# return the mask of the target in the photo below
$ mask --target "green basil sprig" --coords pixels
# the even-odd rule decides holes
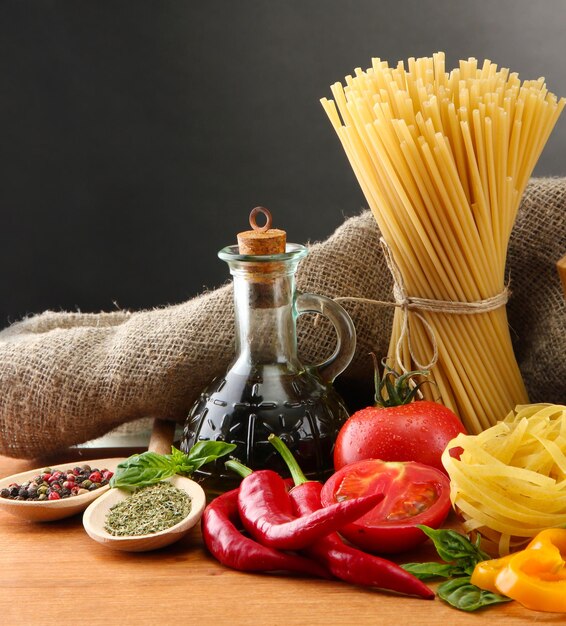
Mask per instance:
[[[511,599],[496,593],[482,589],[478,587],[470,582],[470,576],[465,576],[454,578],[443,583],[438,588],[438,594],[440,598],[455,608],[469,612],[492,605],[510,601]]]
[[[130,489],[151,485],[177,474],[189,476],[202,466],[232,452],[237,445],[218,441],[208,441],[195,444],[187,455],[173,446],[171,454],[163,455],[150,451],[133,455],[118,465],[110,483],[111,487]]]
[[[413,567],[421,572],[421,579],[436,577],[449,577],[471,575],[477,563],[492,558],[480,548],[481,537],[479,533],[474,544],[466,536],[450,529],[435,529],[422,525],[417,525],[432,541],[440,558],[445,562],[444,564],[434,563],[425,563],[407,564],[404,568],[411,566],[410,570],[413,574]]]
[[[470,577],[477,563],[492,558],[480,548],[481,538],[479,534],[474,544],[465,536],[453,530],[435,529],[422,525],[417,526],[432,540],[438,554],[444,563],[431,562],[427,563],[409,563],[402,565],[403,569],[411,573],[421,580],[425,580],[438,577],[450,579],[438,586],[438,594],[441,599],[458,609],[466,611],[473,611],[491,605],[510,601],[510,598],[491,592],[483,590],[470,582]]]

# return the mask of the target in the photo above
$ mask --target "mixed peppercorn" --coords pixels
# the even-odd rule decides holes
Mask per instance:
[[[15,500],[37,501],[56,500],[84,494],[104,486],[108,484],[113,475],[112,470],[93,468],[86,464],[65,470],[50,468],[44,468],[40,474],[21,484],[13,483],[0,491],[0,497]]]

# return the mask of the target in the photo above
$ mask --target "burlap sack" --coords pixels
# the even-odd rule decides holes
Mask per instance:
[[[508,252],[507,270],[511,281],[512,296],[507,306],[509,323],[512,331],[515,353],[532,402],[545,402],[566,403],[566,301],[555,263],[566,254],[566,178],[542,179],[530,179],[515,225]]]
[[[202,388],[216,375],[225,370],[233,355],[233,314],[231,284],[179,305],[147,311],[92,314],[46,312],[15,324],[0,333],[0,454],[18,457],[44,456],[58,449],[93,439],[127,422],[144,417],[164,417],[182,421]],[[537,179],[528,186],[510,248],[509,265],[512,282],[512,296],[508,309],[519,361],[532,401],[566,402],[566,308],[554,263],[566,252],[564,217],[566,205],[566,179]],[[351,296],[390,301],[392,283],[379,246],[379,233],[372,215],[368,211],[346,221],[326,242],[310,246],[310,253],[298,269],[298,289],[332,297]],[[372,367],[369,352],[386,355],[393,309],[370,304],[348,302],[343,304],[353,317],[359,337],[354,361],[336,383],[351,409],[370,401],[372,393]],[[334,336],[328,325],[304,318],[299,325],[300,353],[306,362],[319,362],[333,350]]]

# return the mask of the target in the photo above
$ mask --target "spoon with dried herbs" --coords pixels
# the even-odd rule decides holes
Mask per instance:
[[[233,451],[234,445],[216,441],[199,442],[186,454],[172,446],[167,438],[167,428],[162,424],[155,423],[148,451],[138,455],[133,455],[118,465],[110,483],[112,489],[87,508],[83,517],[83,526],[91,538],[112,549],[127,551],[147,551],[169,545],[179,539],[199,521],[206,504],[206,497],[202,488],[188,477],[201,466]],[[168,445],[171,452],[165,453]]]

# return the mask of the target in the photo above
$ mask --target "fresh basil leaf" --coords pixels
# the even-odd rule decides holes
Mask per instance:
[[[511,599],[495,593],[481,589],[470,582],[470,577],[459,577],[443,583],[438,587],[437,593],[440,598],[452,606],[461,610],[471,612],[492,605],[510,601]]]
[[[230,444],[219,441],[202,441],[194,445],[190,450],[187,456],[187,460],[193,468],[192,472],[204,465],[230,453],[238,447],[234,444]]]
[[[442,563],[431,562],[427,563],[408,563],[401,565],[402,568],[421,580],[426,580],[439,577],[444,578],[448,578],[454,576],[455,570],[460,570],[453,565]]]
[[[190,476],[193,472],[195,468],[191,462],[189,456],[180,450],[172,446],[171,459],[175,469],[175,473],[186,476]]]
[[[171,459],[175,465],[182,465],[188,463],[188,455],[173,446],[171,448]]]
[[[114,474],[110,482],[110,486],[131,489],[143,486],[154,484],[171,476],[175,473],[175,467],[171,459],[170,455],[162,455],[149,451],[141,454],[133,455],[118,465]]]
[[[491,559],[491,557],[481,550],[478,545],[473,544],[467,537],[451,529],[442,529],[436,530],[423,525],[417,525],[433,542],[438,554],[442,560],[460,565],[467,570],[479,562]]]
[[[437,592],[440,598],[455,608],[466,611],[473,611],[494,604],[510,601],[507,597],[489,591],[483,590],[471,583],[471,575],[477,563],[491,558],[479,548],[481,539],[479,535],[473,544],[468,537],[450,529],[441,529],[437,530],[423,525],[417,526],[432,540],[440,558],[447,563],[411,563],[401,566],[419,578],[424,579],[439,576],[451,579],[439,585]]]
[[[208,442],[199,442],[186,454],[172,446],[172,451],[170,455],[163,455],[148,451],[141,454],[133,455],[119,464],[110,482],[110,486],[131,489],[156,483],[176,474],[189,476],[197,469],[203,465],[231,452],[236,448],[236,444],[228,444],[224,442],[212,441]]]

